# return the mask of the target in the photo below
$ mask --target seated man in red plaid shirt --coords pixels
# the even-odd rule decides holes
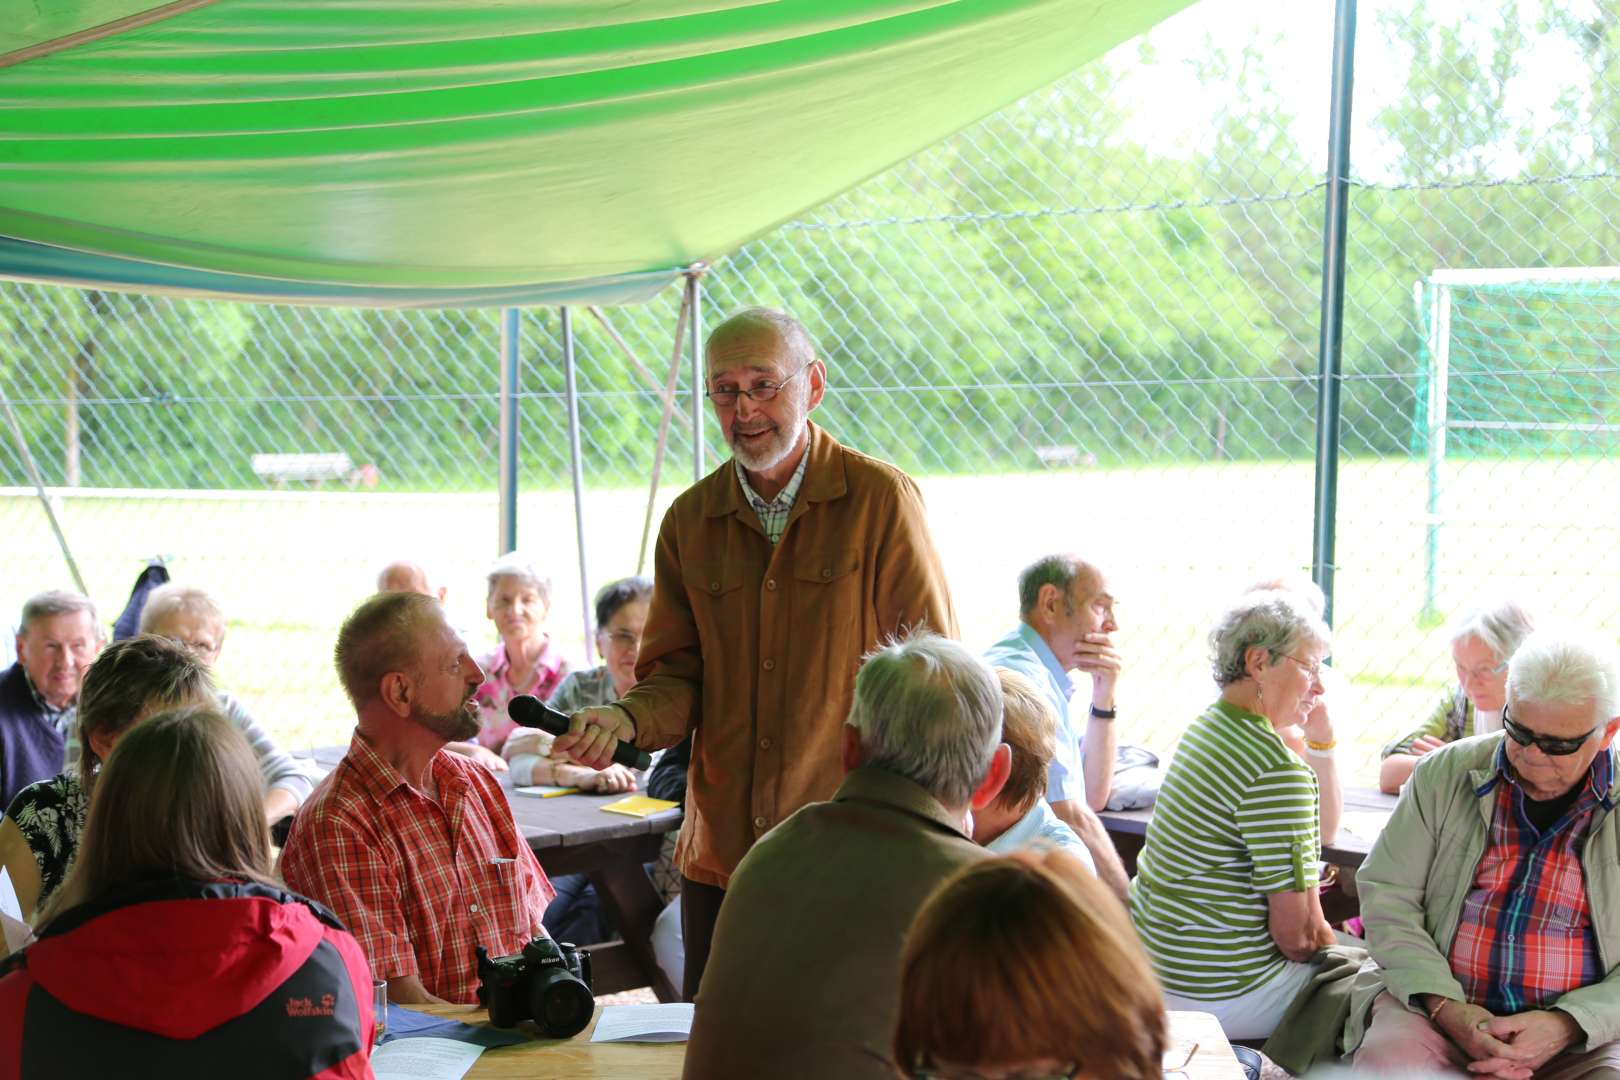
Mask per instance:
[[[472,738],[480,722],[472,698],[485,677],[435,599],[410,592],[374,595],[349,616],[339,632],[335,653],[338,674],[357,711],[357,726],[348,753],[297,813],[280,865],[289,886],[331,907],[362,944],[375,978],[389,981],[389,998],[398,1003],[475,1002],[477,988],[475,945],[484,945],[493,956],[517,952],[531,937],[544,933],[540,919],[554,891],[517,828],[499,783],[487,769],[443,748],[448,742]]]
[[[1614,812],[1615,735],[1620,726],[1620,671],[1606,649],[1544,631],[1529,636],[1510,662],[1502,731],[1457,741],[1420,759],[1394,813],[1357,876],[1372,964],[1357,976],[1345,1039],[1358,1071],[1376,1075],[1415,1069],[1464,1070],[1517,1080],[1620,1078],[1620,827]]]

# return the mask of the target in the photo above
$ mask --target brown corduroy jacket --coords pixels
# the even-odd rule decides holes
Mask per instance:
[[[676,866],[692,880],[723,887],[753,842],[804,804],[830,798],[840,783],[839,734],[852,700],[854,677],[863,655],[890,637],[920,625],[952,637],[958,632],[944,573],[933,545],[918,487],[899,469],[848,449],[812,423],[807,470],[781,540],[773,548],[742,491],[731,459],[677,498],[663,519],[655,552],[655,590],[639,654],[637,686],[620,702],[635,722],[637,745],[650,749],[671,746],[695,732],[685,822],[675,854]]]

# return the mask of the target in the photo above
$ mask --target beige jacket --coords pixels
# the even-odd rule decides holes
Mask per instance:
[[[1486,847],[1496,797],[1475,793],[1493,777],[1493,758],[1504,736],[1501,732],[1459,740],[1421,758],[1393,814],[1356,877],[1372,960],[1357,977],[1343,1043],[1346,1053],[1356,1050],[1364,1037],[1372,1002],[1384,988],[1405,1003],[1420,994],[1436,994],[1461,1001],[1465,995],[1447,960],[1463,907]],[[1555,1007],[1570,1014],[1588,1035],[1585,1051],[1620,1038],[1620,825],[1613,812],[1599,808],[1586,839],[1582,861],[1603,979],[1559,997]]]
[[[635,721],[637,744],[649,749],[673,746],[695,730],[686,814],[675,857],[677,867],[693,880],[724,887],[741,858],[760,836],[805,804],[831,797],[840,780],[839,733],[852,701],[854,677],[863,656],[887,638],[919,624],[953,637],[957,628],[943,569],[933,546],[921,497],[914,483],[898,469],[845,448],[812,423],[808,468],[781,541],[773,548],[742,492],[731,459],[675,500],[662,523],[655,553],[655,590],[639,654],[638,685],[620,702]]]

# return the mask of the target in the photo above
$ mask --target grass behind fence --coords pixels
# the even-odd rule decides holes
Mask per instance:
[[[1219,603],[1255,579],[1305,567],[1310,555],[1313,466],[1303,462],[1072,470],[979,477],[931,477],[921,480],[938,545],[946,563],[965,641],[978,648],[1002,634],[1016,616],[1015,576],[1022,565],[1051,550],[1076,549],[1105,566],[1119,595],[1120,645],[1128,661],[1119,692],[1122,738],[1166,751],[1212,693],[1202,637]],[[289,747],[346,740],[352,720],[331,671],[330,647],[342,616],[369,591],[382,562],[406,556],[429,560],[450,587],[449,612],[478,648],[489,642],[481,573],[495,552],[496,503],[493,495],[217,492],[109,498],[72,495],[57,501],[64,528],[108,622],[116,615],[145,556],[170,555],[176,579],[200,582],[216,593],[231,619],[219,677]],[[1378,745],[1423,715],[1451,675],[1444,628],[1422,621],[1426,483],[1423,462],[1350,462],[1342,467],[1339,514],[1336,665],[1350,682],[1337,713],[1345,765],[1360,783],[1372,784]],[[1441,610],[1450,614],[1476,596],[1509,591],[1561,620],[1611,625],[1620,609],[1619,512],[1607,496],[1620,474],[1610,461],[1571,459],[1560,461],[1448,461],[1438,585]],[[572,659],[586,660],[571,494],[558,490],[525,494],[520,503],[521,544],[551,566],[556,580],[551,630]],[[29,495],[0,496],[0,551],[8,568],[0,604],[14,612],[27,593],[68,581],[39,507]],[[646,490],[606,489],[586,492],[587,542],[592,587],[634,570]]]

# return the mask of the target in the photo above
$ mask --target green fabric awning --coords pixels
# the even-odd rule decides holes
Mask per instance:
[[[85,285],[298,302],[451,306],[639,299],[694,262],[713,259],[1145,30],[1190,0],[575,0],[34,0],[0,26],[0,239],[0,275]]]

